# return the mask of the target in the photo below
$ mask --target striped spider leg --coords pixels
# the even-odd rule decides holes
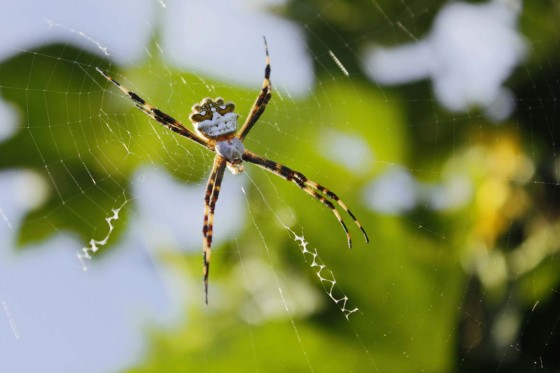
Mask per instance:
[[[135,93],[129,90],[99,68],[97,66],[96,69],[100,74],[119,88],[123,92],[134,102],[136,107],[145,113],[159,123],[173,131],[211,150],[213,150],[209,143],[205,139],[184,127],[184,125],[169,115],[163,112],[149,103],[147,102]]]
[[[208,304],[208,289],[209,269],[211,253],[211,248],[213,233],[214,213],[220,190],[226,166],[226,160],[221,155],[216,154],[210,176],[209,177],[206,188],[204,208],[203,238],[203,281],[205,293],[205,303]]]
[[[345,231],[349,248],[353,244],[348,229],[335,205],[336,204],[350,216],[363,234],[367,243],[369,239],[362,225],[344,203],[336,194],[325,187],[309,179],[301,173],[276,162],[259,156],[244,148],[243,141],[264,112],[272,96],[272,86],[270,80],[271,67],[267,43],[264,38],[266,58],[266,64],[263,85],[262,89],[251,109],[247,119],[237,132],[237,124],[238,115],[235,111],[235,105],[220,98],[213,99],[205,98],[200,103],[193,106],[189,118],[195,128],[194,132],[187,129],[178,121],[147,102],[135,93],[129,90],[97,67],[97,71],[114,84],[134,102],[135,106],[162,125],[183,136],[216,153],[206,188],[204,203],[203,238],[203,279],[205,300],[208,304],[208,284],[215,208],[219,196],[221,185],[226,167],[235,175],[244,171],[243,161],[252,163],[288,181],[294,182],[298,187],[330,209]]]
[[[288,181],[292,181],[308,194],[322,203],[326,206],[331,209],[343,228],[346,234],[349,247],[352,246],[350,234],[341,216],[332,203],[324,197],[321,192],[336,202],[342,209],[348,213],[362,232],[367,242],[370,242],[367,234],[361,224],[338,196],[331,191],[317,183],[310,180],[301,173],[293,170],[279,163],[260,157],[246,149],[243,155],[243,160],[257,165],[264,169],[277,175]],[[254,104],[246,121],[237,133],[237,137],[243,141],[245,137],[263,113],[272,96],[272,86],[270,80],[270,59],[266,40],[264,38],[266,58],[265,76],[262,90]]]
[[[353,220],[364,236],[366,243],[369,243],[369,238],[365,230],[359,221],[342,200],[333,192],[327,188],[309,179],[303,174],[277,162],[261,157],[247,150],[246,150],[243,156],[243,160],[254,164],[286,180],[294,182],[297,186],[312,197],[319,201],[331,210],[341,225],[346,234],[348,245],[351,249],[352,245],[350,233],[339,212],[331,201],[326,198],[327,197],[336,202]]]
[[[242,142],[246,136],[258,120],[265,110],[266,106],[270,100],[272,96],[272,88],[270,80],[271,67],[270,66],[270,60],[266,38],[264,38],[265,47],[266,59],[265,75],[261,92],[257,98],[245,122],[242,126],[236,135]]]

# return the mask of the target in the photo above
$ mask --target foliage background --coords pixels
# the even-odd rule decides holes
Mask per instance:
[[[560,312],[559,282],[558,157],[559,28],[560,4],[556,1],[525,2],[518,26],[531,47],[527,58],[506,82],[517,98],[515,113],[501,123],[491,123],[476,107],[466,113],[452,113],[438,106],[429,80],[393,87],[381,86],[367,79],[359,52],[370,43],[389,46],[411,41],[403,28],[420,38],[428,32],[444,1],[425,2],[302,0],[268,7],[266,11],[291,20],[302,29],[317,80],[309,96],[284,98],[281,87],[246,147],[296,168],[340,193],[367,228],[373,243],[366,247],[354,229],[355,248],[349,252],[331,214],[288,183],[251,169],[243,192],[220,200],[236,198],[248,208],[241,219],[224,207],[221,220],[238,220],[235,233],[218,243],[213,260],[211,306],[205,307],[197,284],[200,263],[196,244],[186,254],[172,244],[156,250],[152,260],[185,284],[168,293],[171,303],[181,293],[189,299],[176,305],[173,320],[164,326],[146,321],[134,325],[142,343],[126,361],[114,363],[122,372],[227,371],[518,371],[555,371],[560,369],[558,323]],[[17,255],[38,255],[36,246],[63,232],[83,245],[93,237],[103,237],[111,210],[126,202],[108,245],[89,266],[109,266],[118,244],[130,240],[127,223],[142,212],[134,193],[136,172],[147,164],[166,171],[182,185],[201,187],[211,164],[210,155],[147,124],[147,119],[93,72],[94,65],[111,71],[155,103],[164,103],[171,116],[197,99],[208,96],[208,86],[223,97],[234,97],[238,108],[249,108],[257,90],[173,67],[157,53],[158,31],[154,31],[148,52],[152,58],[127,66],[118,66],[101,55],[64,42],[16,52],[0,63],[0,93],[19,113],[19,130],[0,144],[0,168],[19,175],[29,169],[44,178],[51,192],[12,231],[18,239],[2,250],[16,252],[0,285],[3,304],[16,310],[20,294],[9,294],[7,282],[14,281]],[[364,200],[363,188],[389,169],[401,167],[413,176],[418,192],[430,185],[443,185],[456,174],[467,176],[473,188],[470,201],[461,207],[438,210],[423,202],[394,216],[373,211]],[[360,137],[376,154],[369,168],[357,173],[324,158],[314,145],[325,127]],[[337,278],[336,295],[347,295],[359,311],[346,320],[338,305],[332,302],[291,234],[278,221],[288,222],[295,234],[303,234]],[[81,315],[86,325],[114,318],[102,302]],[[20,341],[4,335],[0,345],[7,357],[25,342],[25,323]],[[95,365],[111,353],[87,351],[94,372],[113,368]],[[77,284],[61,284],[51,292],[63,314],[67,303],[59,293]],[[92,344],[121,343],[108,333],[99,341],[85,329],[81,336]],[[97,285],[109,303],[120,296],[109,282]],[[202,189],[198,206],[184,210],[195,221],[201,220]],[[121,316],[120,320],[136,319],[149,312],[140,307]],[[328,51],[339,57],[351,75],[343,76]],[[51,355],[43,367],[48,371],[58,366]],[[24,311],[11,311],[15,320],[24,320]],[[182,203],[162,197],[162,206]],[[182,80],[199,84],[168,86]],[[63,250],[73,256],[76,242]],[[271,43],[274,82],[275,52]],[[32,355],[32,343],[22,348]]]

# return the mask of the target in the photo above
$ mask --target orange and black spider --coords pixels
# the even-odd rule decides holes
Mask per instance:
[[[205,302],[208,303],[208,280],[215,206],[218,198],[224,173],[226,166],[234,175],[243,172],[243,161],[250,162],[288,181],[292,181],[302,190],[326,206],[332,211],[346,233],[348,246],[352,246],[350,234],[339,212],[331,200],[337,203],[343,210],[347,212],[364,235],[366,242],[370,242],[367,234],[361,224],[338,196],[327,188],[309,179],[301,173],[274,161],[259,156],[244,148],[243,141],[265,110],[267,104],[271,98],[272,89],[270,79],[270,61],[267,43],[265,38],[266,66],[263,87],[242,127],[237,131],[237,124],[238,114],[234,112],[235,107],[233,103],[225,101],[221,98],[212,99],[206,98],[192,107],[192,112],[189,118],[195,128],[195,132],[190,131],[178,121],[147,102],[135,93],[127,89],[100,69],[96,68],[105,78],[114,84],[134,101],[136,107],[164,126],[181,135],[216,153],[206,189],[204,209],[203,236],[203,279],[205,295]]]

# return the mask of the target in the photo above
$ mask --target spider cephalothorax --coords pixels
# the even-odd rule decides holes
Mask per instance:
[[[189,118],[199,133],[207,138],[214,139],[222,137],[236,132],[238,115],[234,111],[235,107],[233,103],[225,103],[222,98],[217,98],[213,100],[209,98],[204,98],[199,105],[197,104],[192,107],[192,112]]]
[[[129,90],[98,68],[97,69],[105,78],[113,83],[134,102],[137,107],[160,124],[208,149],[217,153],[214,158],[214,162],[207,185],[204,201],[203,246],[203,277],[206,302],[208,301],[208,282],[215,207],[217,202],[224,173],[226,167],[235,174],[243,171],[243,162],[252,163],[286,180],[295,184],[308,195],[317,200],[332,211],[346,233],[348,244],[351,248],[351,238],[348,229],[335,205],[347,212],[368,241],[368,237],[363,227],[346,205],[336,194],[327,188],[309,179],[302,173],[281,164],[260,156],[244,148],[243,142],[246,136],[263,113],[272,95],[272,87],[270,81],[270,61],[265,38],[266,63],[264,81],[261,91],[241,128],[237,131],[237,122],[238,116],[234,111],[235,107],[233,103],[226,103],[220,97],[215,100],[208,98],[203,99],[200,104],[194,105],[189,118],[195,127],[196,132],[189,130],[180,122],[147,102],[135,93]]]

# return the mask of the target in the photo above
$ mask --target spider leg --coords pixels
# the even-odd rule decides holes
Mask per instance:
[[[353,220],[362,233],[365,239],[366,243],[369,243],[369,238],[365,230],[359,221],[347,206],[340,198],[339,196],[327,188],[313,181],[308,179],[302,174],[300,172],[294,171],[295,174],[302,178],[304,184],[310,187],[323,193],[337,203]]]
[[[259,156],[247,150],[246,150],[243,156],[243,160],[254,164],[288,181],[292,181],[308,194],[330,208],[333,213],[343,228],[347,236],[348,246],[352,247],[350,234],[340,214],[332,202],[325,198],[325,195],[336,202],[353,220],[364,236],[367,244],[369,242],[369,238],[363,227],[359,221],[342,200],[336,194],[325,187],[309,179],[304,175],[281,164]]]
[[[270,64],[270,60],[266,38],[263,37],[265,45],[266,60],[265,75],[262,89],[260,93],[252,107],[248,117],[236,135],[243,141],[245,137],[249,132],[258,120],[265,110],[266,106],[271,98],[272,94],[272,88],[270,80],[270,75],[271,71]]]
[[[187,129],[178,121],[169,115],[163,112],[149,103],[147,102],[135,93],[129,90],[96,66],[96,70],[108,80],[114,84],[134,102],[135,106],[162,125],[179,134],[209,149],[214,150],[207,143],[206,141],[195,133]]]
[[[221,156],[217,154],[214,159],[212,170],[208,180],[205,196],[203,232],[203,279],[205,295],[205,301],[208,305],[208,284],[211,249],[213,230],[215,205],[218,199],[222,181],[226,165],[226,160]]]
[[[297,177],[291,179],[305,192],[314,198],[318,200],[332,211],[335,216],[341,225],[347,237],[348,246],[351,248],[352,246],[352,242],[351,237],[349,231],[340,214],[333,204],[333,203],[328,200],[322,195],[315,190],[314,190],[309,186],[304,183]],[[278,174],[287,180],[289,179],[281,174]]]

